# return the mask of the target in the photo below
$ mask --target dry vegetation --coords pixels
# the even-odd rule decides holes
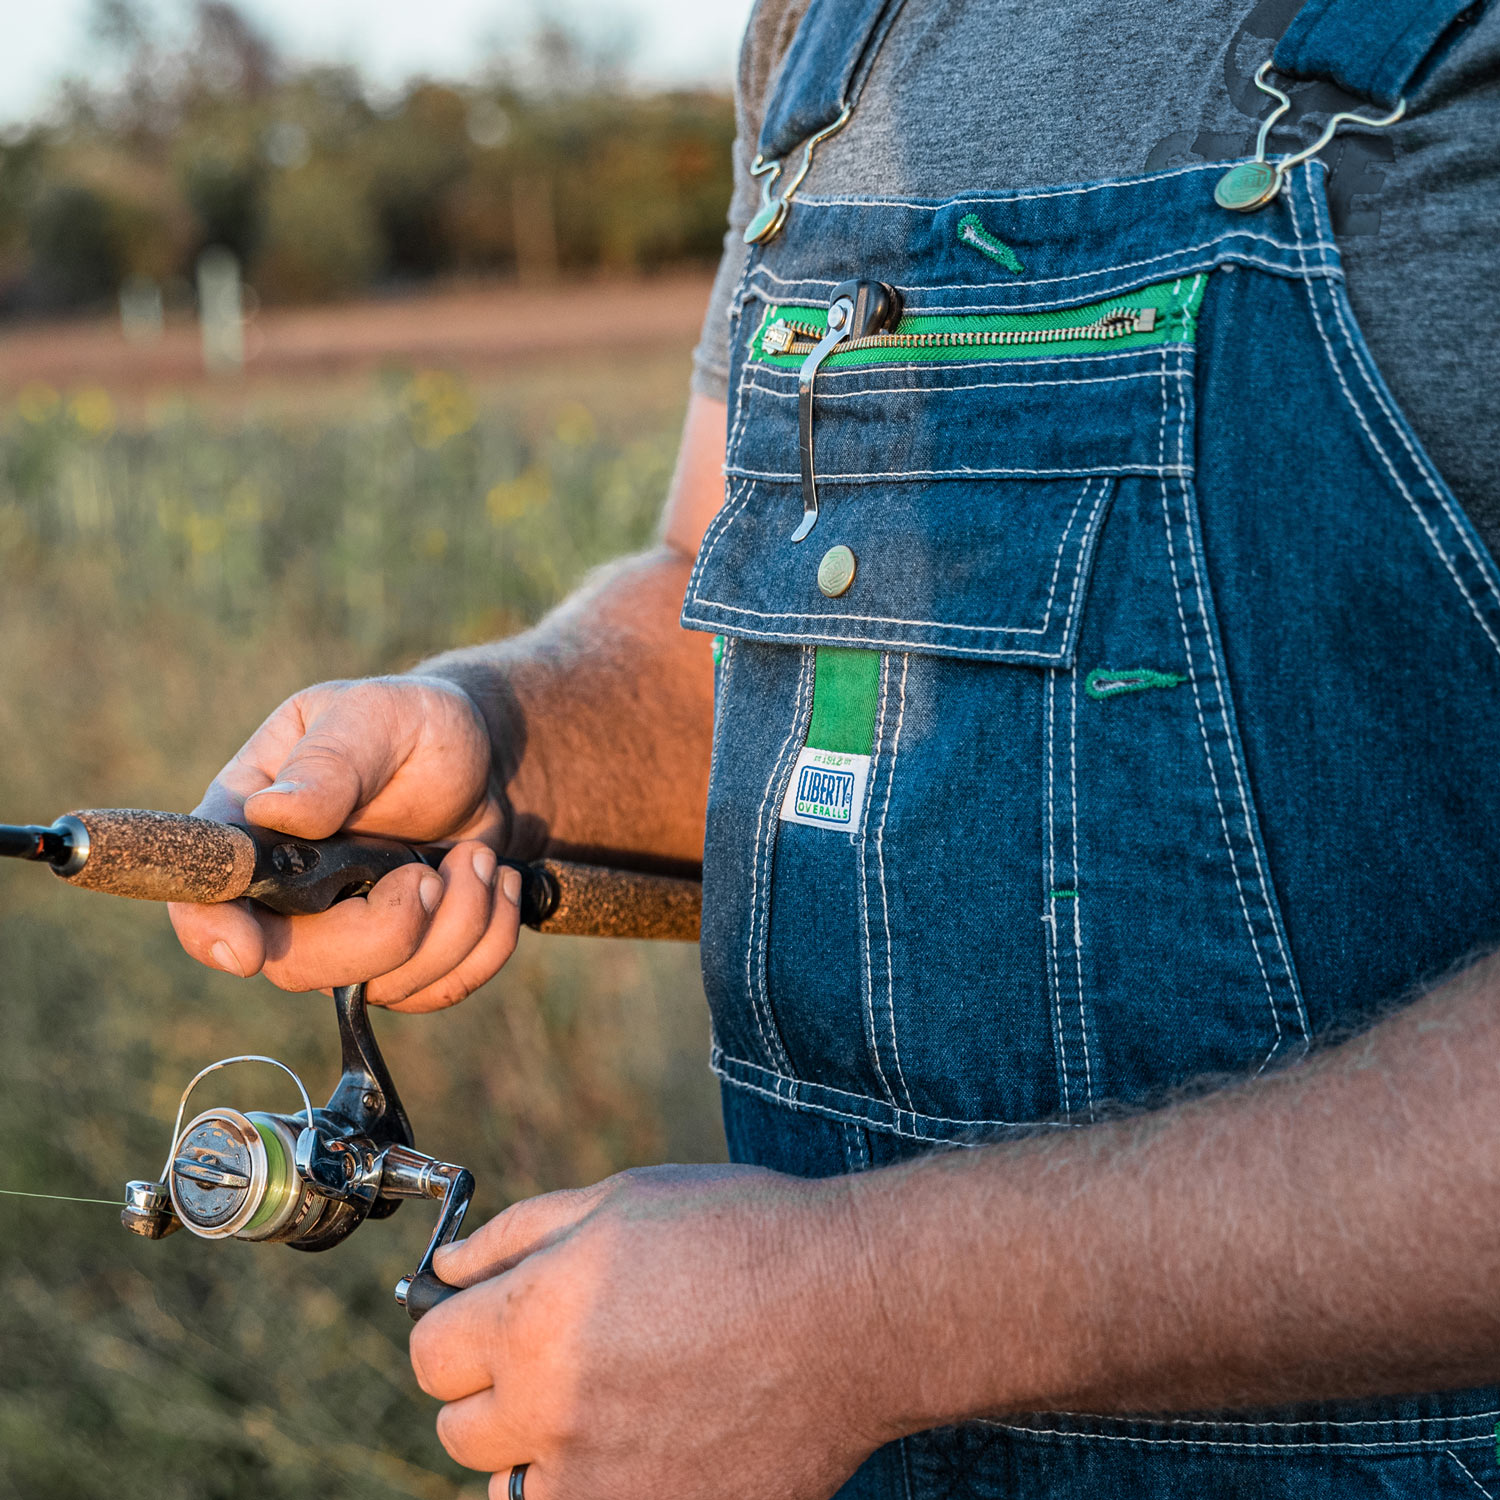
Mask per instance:
[[[315,402],[162,401],[137,420],[101,389],[63,391],[33,383],[0,407],[0,817],[38,821],[77,804],[190,806],[200,786],[271,704],[310,679],[400,667],[429,650],[531,621],[594,562],[648,539],[671,460],[686,368],[682,349],[625,367],[551,366],[481,386],[438,368],[390,374]],[[287,1500],[482,1495],[442,1454],[404,1358],[404,1323],[389,1289],[420,1251],[432,1217],[414,1204],[322,1257],[180,1235],[153,1245],[124,1234],[111,1208],[0,1199],[0,1493],[21,1500]],[[298,1067],[315,1093],[331,1085],[338,1063],[329,1002],[207,973],[180,955],[160,911],[70,891],[36,868],[0,868],[0,1187],[104,1197],[159,1167],[179,1089],[207,1061],[237,1051],[267,1051]],[[501,977],[459,1009],[432,1018],[376,1017],[421,1145],[472,1167],[481,1182],[476,1212],[654,1158],[709,1159],[722,1150],[706,1063],[707,1030],[693,951],[532,938]],[[248,1071],[219,1097],[244,1106],[291,1104],[286,1085]]]

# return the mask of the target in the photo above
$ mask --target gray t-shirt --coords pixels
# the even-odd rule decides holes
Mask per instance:
[[[803,190],[818,195],[868,193],[939,198],[974,189],[1016,189],[1131,176],[1193,161],[1249,156],[1257,127],[1273,102],[1251,82],[1303,0],[909,0],[888,35],[851,122],[821,146]],[[1413,97],[1407,118],[1388,131],[1342,133],[1327,151],[1332,214],[1354,308],[1377,363],[1419,436],[1491,547],[1500,556],[1500,127],[1500,8],[1491,5]],[[739,63],[734,195],[721,267],[695,359],[694,390],[724,400],[728,366],[728,302],[747,255],[741,233],[759,202],[759,186],[747,173],[769,92],[808,0],[757,0]],[[1273,151],[1311,142],[1330,110],[1349,103],[1331,84],[1295,85],[1293,127],[1272,137]]]

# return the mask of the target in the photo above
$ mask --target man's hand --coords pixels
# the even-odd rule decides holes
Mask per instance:
[[[1142,1115],[961,1151],[945,1151],[853,1176],[806,1183],[757,1169],[657,1169],[516,1205],[437,1261],[443,1278],[473,1287],[432,1310],[412,1333],[412,1361],[422,1388],[445,1400],[438,1433],[458,1461],[499,1474],[490,1495],[502,1500],[509,1466],[528,1462],[527,1499],[825,1500],[876,1446],[909,1433],[1007,1413],[1203,1411],[1492,1384],[1500,1372],[1500,1155],[1500,959],[1490,959],[1355,1038],[1286,1070]]]
[[[454,843],[438,871],[412,865],[389,874],[363,898],[347,900],[320,915],[283,917],[244,901],[208,906],[173,904],[170,917],[188,953],[213,967],[244,976],[261,972],[283,989],[307,990],[369,980],[368,999],[395,1009],[425,1012],[458,1002],[493,976],[514,950],[519,924],[519,876],[514,870],[498,872],[496,853],[503,817],[491,788],[490,733],[474,704],[458,687],[439,679],[400,677],[321,684],[294,695],[274,712],[213,781],[197,811],[206,817],[248,822],[309,838],[327,837],[343,829],[429,843]]]
[[[722,498],[726,411],[723,403],[692,397],[659,548],[601,571],[534,630],[508,641],[446,653],[410,676],[323,684],[296,694],[274,712],[211,785],[198,811],[312,838],[353,831],[454,846],[438,873],[415,866],[389,874],[367,895],[315,916],[280,918],[244,902],[212,907],[173,906],[172,920],[186,951],[208,965],[239,975],[262,973],[284,989],[306,990],[368,980],[370,1001],[403,1010],[431,1010],[457,1002],[489,979],[511,955],[518,930],[519,878],[495,865],[497,848],[530,857],[552,848],[570,858],[607,860],[622,851],[671,862],[700,857],[712,724],[712,663],[707,638],[680,630],[678,616],[693,556]],[[511,827],[492,791],[492,763],[503,770]]]
[[[429,1312],[411,1335],[412,1364],[423,1390],[448,1403],[438,1416],[438,1434],[452,1457],[469,1467],[493,1473],[491,1500],[504,1500],[510,1467],[527,1462],[526,1500],[598,1500],[647,1495],[673,1500],[826,1500],[890,1433],[878,1430],[871,1416],[859,1339],[869,1294],[854,1219],[845,1209],[846,1182],[805,1182],[759,1169],[666,1167],[622,1174],[596,1186],[518,1203],[437,1258],[442,1278],[472,1288]]]

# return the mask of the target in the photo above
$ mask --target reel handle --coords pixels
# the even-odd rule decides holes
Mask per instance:
[[[476,1187],[473,1176],[464,1168],[435,1160],[407,1147],[393,1146],[385,1151],[381,1191],[388,1196],[441,1198],[442,1207],[434,1233],[415,1271],[397,1283],[394,1297],[415,1322],[436,1305],[462,1289],[443,1282],[434,1270],[436,1251],[456,1239]]]
[[[462,1289],[441,1281],[435,1272],[429,1270],[419,1272],[397,1284],[397,1300],[402,1303],[413,1321],[418,1321],[427,1312]]]

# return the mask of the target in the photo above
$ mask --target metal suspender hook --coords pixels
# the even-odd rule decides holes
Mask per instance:
[[[743,232],[746,244],[763,243],[773,238],[780,231],[789,211],[791,199],[810,170],[816,149],[821,143],[841,130],[852,116],[854,106],[849,102],[833,122],[807,140],[799,167],[779,193],[773,191],[782,174],[782,163],[778,160],[768,160],[758,154],[750,167],[751,175],[765,178],[762,188],[762,204]]]
[[[1382,129],[1393,125],[1403,117],[1407,107],[1405,98],[1399,99],[1394,109],[1384,117],[1373,118],[1352,112],[1338,112],[1330,117],[1316,141],[1310,146],[1274,161],[1267,160],[1266,150],[1270,131],[1292,106],[1290,97],[1267,80],[1273,62],[1267,59],[1254,75],[1255,86],[1278,101],[1276,107],[1260,125],[1254,157],[1235,166],[1218,181],[1214,193],[1215,201],[1223,208],[1240,212],[1251,212],[1266,206],[1278,196],[1288,173],[1297,166],[1317,155],[1333,140],[1341,125],[1350,124],[1372,129]]]

